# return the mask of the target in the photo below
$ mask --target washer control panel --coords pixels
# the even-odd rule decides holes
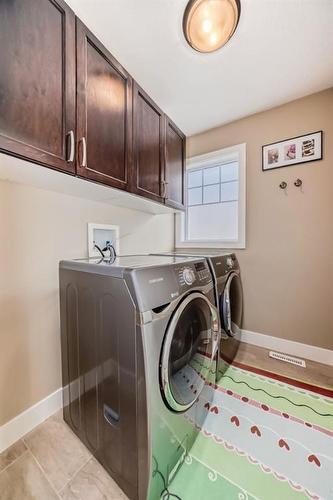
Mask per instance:
[[[190,286],[197,282],[199,284],[205,284],[202,282],[209,282],[211,279],[211,275],[206,262],[202,261],[203,262],[196,262],[190,266],[191,265],[185,265],[178,269],[178,279],[180,286],[186,286],[184,285]]]
[[[197,272],[200,281],[201,280],[206,280],[210,278],[211,276],[206,262],[198,262],[200,263],[195,263],[194,266]]]
[[[182,272],[182,276],[184,281],[187,285],[192,285],[194,282],[196,278],[195,274],[193,270],[193,269],[187,267],[185,268],[184,268]]]

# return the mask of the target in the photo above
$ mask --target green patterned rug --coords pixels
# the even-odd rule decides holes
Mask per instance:
[[[162,498],[164,500],[178,498],[182,500],[245,500],[249,499],[270,500],[333,499],[333,399],[242,369],[226,364],[222,368],[220,382],[215,386],[212,373],[211,382],[200,396],[193,411],[187,414],[187,418],[199,431],[196,441]],[[207,413],[204,423],[198,425],[196,418],[199,409]]]

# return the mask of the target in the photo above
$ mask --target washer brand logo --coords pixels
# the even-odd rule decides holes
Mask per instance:
[[[171,294],[171,298],[175,298],[175,297],[179,296],[179,292],[174,292],[172,293]]]
[[[160,278],[157,278],[149,280],[149,284],[159,283],[160,282],[164,281],[164,278],[162,277],[158,277]]]
[[[219,262],[216,262],[216,265],[221,265],[223,263]]]

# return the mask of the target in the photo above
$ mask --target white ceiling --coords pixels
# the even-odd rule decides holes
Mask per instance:
[[[187,0],[67,0],[68,4],[158,104],[188,136],[199,132],[275,106],[305,95],[333,86],[333,0],[242,0],[242,11],[239,25],[235,34],[229,43],[218,52],[206,55],[195,52],[186,44],[182,32],[182,16]]]

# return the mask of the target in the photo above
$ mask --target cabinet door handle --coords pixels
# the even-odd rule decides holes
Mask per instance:
[[[73,130],[70,130],[67,135],[68,137],[69,135],[69,153],[68,157],[67,162],[70,163],[74,161],[75,149],[74,133]]]
[[[86,138],[84,137],[83,136],[80,140],[80,141],[82,144],[82,156],[81,167],[86,167],[87,165],[87,147]]]
[[[163,180],[162,179],[161,183],[163,187],[163,192],[162,196],[164,199],[168,199],[167,194],[167,188],[168,182],[167,182]]]
[[[166,201],[168,198],[168,191],[167,193],[168,189],[168,182],[164,181],[165,190],[164,193],[164,197]]]

